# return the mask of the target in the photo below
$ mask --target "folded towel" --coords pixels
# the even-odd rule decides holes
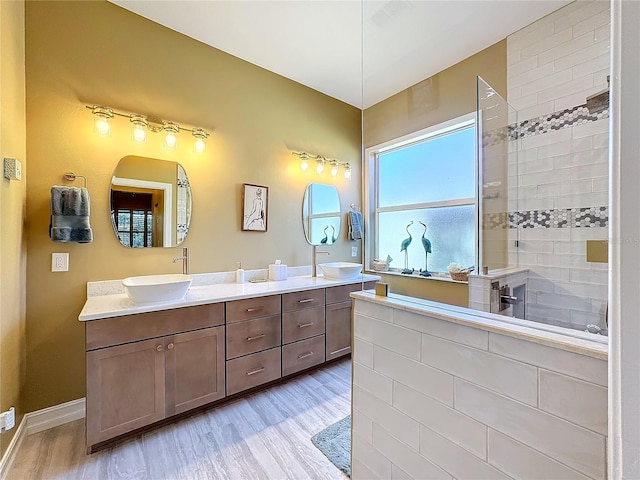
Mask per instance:
[[[357,240],[362,239],[362,212],[350,211],[348,216],[349,230],[349,236],[351,240]]]
[[[89,222],[90,208],[90,200],[88,192],[86,188],[58,186],[51,187],[51,218],[49,232],[50,238],[55,242],[68,242],[89,243],[93,241],[92,232]]]

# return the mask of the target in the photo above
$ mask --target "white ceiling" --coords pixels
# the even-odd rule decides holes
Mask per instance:
[[[466,58],[570,2],[566,0],[337,0],[110,0],[116,4],[188,36],[357,107],[366,108]]]

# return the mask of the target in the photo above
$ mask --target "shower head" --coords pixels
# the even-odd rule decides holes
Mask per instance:
[[[607,89],[603,91],[593,95],[587,97],[586,102],[586,107],[589,111],[590,114],[596,114],[601,112],[609,108],[609,86]],[[607,81],[609,85],[610,78],[611,77],[607,76]]]

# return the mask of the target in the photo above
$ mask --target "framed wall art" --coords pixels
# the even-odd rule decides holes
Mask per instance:
[[[249,184],[243,184],[243,206],[242,231],[251,231],[266,232],[268,224],[268,187],[264,186]]]

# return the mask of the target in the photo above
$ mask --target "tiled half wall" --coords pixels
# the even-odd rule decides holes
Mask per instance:
[[[418,313],[356,299],[354,319],[352,449],[352,480],[380,478],[505,479],[509,478],[588,479],[606,479],[607,396],[607,360],[567,350],[558,341],[549,346],[526,339],[521,332],[517,337],[436,318],[427,312]]]

